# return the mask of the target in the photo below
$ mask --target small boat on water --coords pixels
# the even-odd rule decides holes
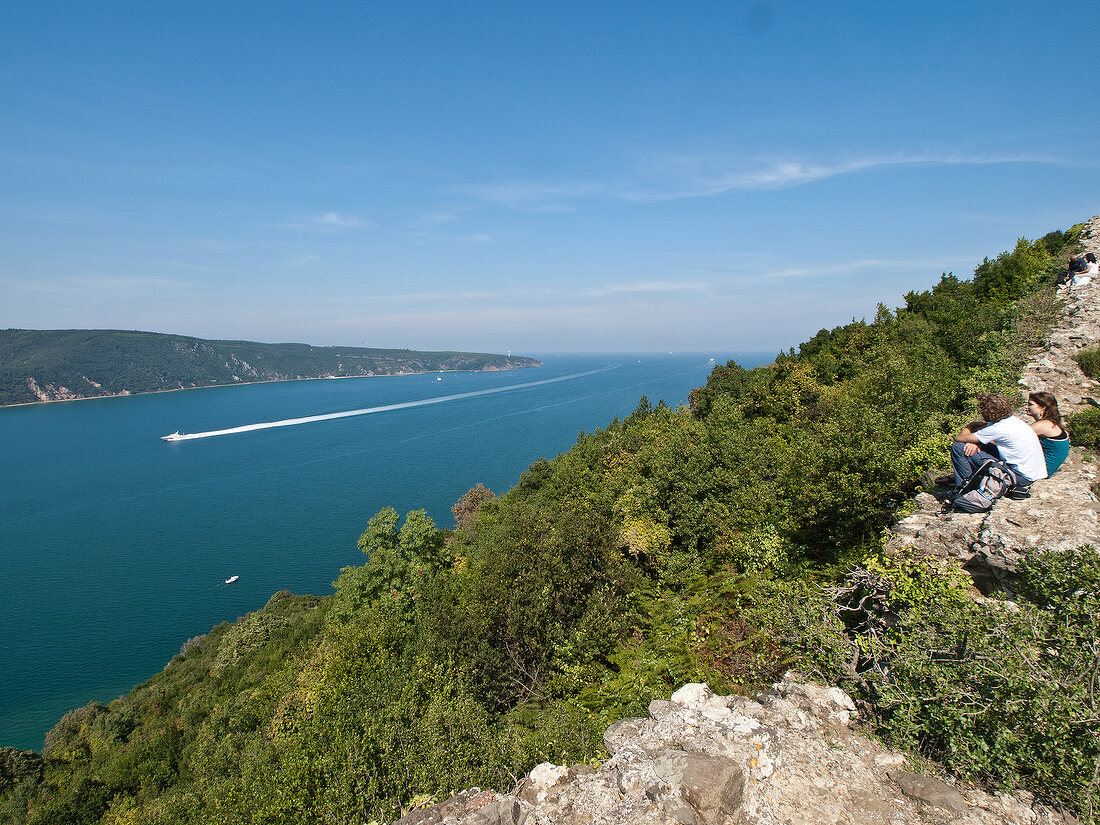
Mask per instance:
[[[178,430],[170,435],[162,436],[161,439],[167,441],[173,441],[180,440],[184,437]]]
[[[239,579],[239,575],[234,575],[229,578],[225,580],[225,584],[228,585],[235,583]]]

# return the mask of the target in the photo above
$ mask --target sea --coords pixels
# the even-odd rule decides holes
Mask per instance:
[[[685,405],[690,390],[703,384],[714,366],[732,359],[746,368],[771,362],[774,352],[537,355],[542,367],[500,372],[451,372],[404,376],[280,382],[0,408],[0,746],[41,750],[46,733],[65,712],[93,701],[107,703],[159,672],[186,640],[261,607],[279,590],[326,595],[343,567],[366,561],[355,545],[369,518],[388,505],[403,513],[423,507],[441,529],[454,526],[450,506],[479,481],[499,494],[509,490],[533,461],[569,450],[579,436],[630,414],[644,394],[652,404]],[[177,431],[191,438],[167,443],[160,437]]]

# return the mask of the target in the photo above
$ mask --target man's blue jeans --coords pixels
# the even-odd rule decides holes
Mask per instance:
[[[963,487],[976,470],[985,462],[998,456],[984,451],[989,448],[985,445],[980,446],[978,450],[969,456],[965,455],[965,442],[956,441],[951,447],[950,452],[951,460],[954,471],[956,488]]]
[[[1001,460],[995,445],[982,445],[971,457],[964,454],[965,442],[955,441],[950,450],[950,454],[955,477],[956,489],[964,486],[974,472],[986,461],[993,459]],[[1009,466],[1017,479],[1017,484],[1022,485],[1030,484],[1031,480],[1026,478],[1014,467]]]

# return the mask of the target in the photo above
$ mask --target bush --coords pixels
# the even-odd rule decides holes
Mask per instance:
[[[1074,357],[1083,372],[1089,377],[1095,379],[1100,378],[1100,346],[1096,347],[1079,350]]]
[[[1073,444],[1095,451],[1100,451],[1100,408],[1088,408],[1068,417],[1067,426]]]
[[[866,655],[881,666],[868,672],[882,730],[892,744],[931,756],[959,774],[1001,788],[1041,789],[1046,797],[1076,810],[1092,821],[1099,791],[1093,775],[1100,756],[1100,742],[1094,734],[1100,699],[1094,690],[1100,659],[1095,640],[1100,629],[1100,555],[1091,547],[1065,553],[1034,552],[1021,567],[1018,602],[991,601],[982,606],[972,602],[950,577],[921,561],[891,558],[878,569],[888,584],[896,623],[859,639]]]

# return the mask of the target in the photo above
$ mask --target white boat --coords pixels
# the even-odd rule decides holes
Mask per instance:
[[[180,440],[184,437],[178,430],[170,435],[162,436],[161,439],[167,441],[173,441]]]
[[[231,584],[235,582],[239,579],[239,575],[234,575],[229,578],[225,580],[225,584],[227,585]]]

